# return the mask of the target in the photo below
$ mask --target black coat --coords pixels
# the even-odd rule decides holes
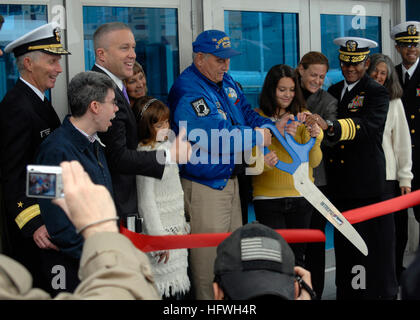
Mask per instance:
[[[1,113],[0,120],[0,159],[3,193],[6,212],[6,222],[10,232],[21,230],[26,237],[32,237],[33,232],[44,223],[36,207],[37,199],[26,197],[26,166],[34,161],[39,145],[51,132],[60,126],[60,120],[48,99],[44,102],[22,81],[18,80],[16,84],[6,95],[0,104]],[[14,221],[19,215],[21,223],[20,228]]]
[[[328,148],[328,153],[326,157],[328,180],[333,202],[341,212],[378,202],[382,200],[386,177],[385,157],[382,147],[383,132],[389,106],[389,97],[386,89],[365,74],[350,92],[338,103],[337,116],[338,121],[334,123],[335,136],[326,138],[339,141],[332,148]],[[398,288],[395,270],[395,230],[393,216],[387,215],[353,225],[368,247],[369,253],[366,258],[338,232],[334,232],[334,243],[336,255],[336,275],[337,299],[367,299],[390,298],[396,295]],[[365,272],[365,290],[358,290],[352,287],[355,276],[353,266],[363,266]],[[340,101],[344,83],[343,81],[329,88],[329,92]]]
[[[4,208],[1,213],[3,222],[2,236],[4,253],[19,261],[31,272],[35,286],[48,290],[52,285],[44,279],[40,262],[43,250],[38,247],[33,239],[33,233],[44,224],[36,198],[26,198],[26,165],[33,163],[39,146],[44,139],[54,130],[60,126],[60,121],[54,109],[47,99],[43,101],[22,81],[18,80],[16,84],[6,95],[0,104],[0,160]]]
[[[99,133],[99,137],[106,147],[105,149],[107,160],[111,175],[114,193],[114,199],[119,217],[125,217],[128,215],[138,213],[136,180],[136,175],[143,175],[161,179],[165,167],[157,161],[156,151],[137,151],[138,142],[137,126],[135,116],[129,104],[120,89],[116,87],[115,92],[115,98],[117,102],[118,110],[110,128],[104,133]],[[106,75],[105,72],[96,66],[93,66],[92,71],[100,72]]]
[[[408,86],[404,88],[402,77],[402,64],[396,65],[396,69],[401,86],[405,89],[401,99],[403,103],[406,116],[411,136],[412,146],[412,170],[414,177],[412,184],[414,190],[420,188],[420,149],[419,151],[420,145],[420,63],[419,63],[409,82]]]
[[[407,268],[402,274],[401,281],[401,295],[403,300],[420,300],[420,252],[417,251],[415,258]]]
[[[336,140],[344,138],[344,141],[339,141],[332,147],[325,148],[325,159],[327,167],[328,182],[336,197],[345,199],[356,198],[372,198],[382,194],[386,178],[385,156],[382,147],[383,132],[389,105],[389,98],[387,90],[365,74],[347,96],[340,101],[344,80],[330,87],[328,92],[338,100],[337,117],[340,121],[335,123],[334,128],[335,134],[333,138],[326,135],[327,139]]]

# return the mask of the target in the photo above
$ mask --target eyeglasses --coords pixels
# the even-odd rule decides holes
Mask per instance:
[[[419,42],[415,42],[407,43],[402,42],[397,44],[399,45],[397,46],[404,48],[418,48],[420,45],[420,43]]]
[[[100,102],[104,104],[105,103],[111,103],[113,105],[117,105],[117,100],[114,99],[110,101],[106,101]]]
[[[355,63],[340,62],[340,66],[343,67],[357,66],[365,62],[365,60],[363,60],[363,61]]]

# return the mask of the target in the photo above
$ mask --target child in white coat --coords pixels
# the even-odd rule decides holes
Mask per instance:
[[[184,197],[179,175],[178,164],[166,164],[162,179],[138,175],[136,179],[137,183],[138,206],[143,222],[144,233],[151,235],[179,235],[190,233],[190,225],[186,222],[184,210]],[[188,261],[188,249],[175,249],[149,253],[155,281],[162,298],[181,299],[190,291],[190,281],[187,273]],[[141,98],[134,103],[133,110],[137,120],[139,140],[138,150],[144,150],[149,151],[162,149],[167,150],[171,146],[168,140],[169,128],[169,109],[163,102],[148,96]]]

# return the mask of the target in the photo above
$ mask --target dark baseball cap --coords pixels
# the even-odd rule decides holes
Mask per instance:
[[[212,54],[218,57],[226,59],[241,54],[241,53],[233,49],[232,50],[230,38],[225,32],[218,30],[206,30],[198,35],[196,39],[193,43],[193,52],[198,53],[196,52],[208,53]]]
[[[268,295],[280,297],[289,300],[294,300],[294,283],[295,279],[294,274],[295,259],[293,251],[283,237],[271,228],[257,222],[253,222],[243,226],[235,231],[218,246],[217,251],[217,255],[214,266],[214,273],[225,293],[229,297],[234,300],[246,300]]]

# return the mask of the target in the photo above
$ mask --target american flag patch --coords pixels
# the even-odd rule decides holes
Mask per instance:
[[[251,238],[245,238],[241,240],[241,253],[242,261],[261,260],[268,260],[281,263],[282,261],[281,251],[281,247],[279,242],[271,238],[263,237],[255,237]]]

